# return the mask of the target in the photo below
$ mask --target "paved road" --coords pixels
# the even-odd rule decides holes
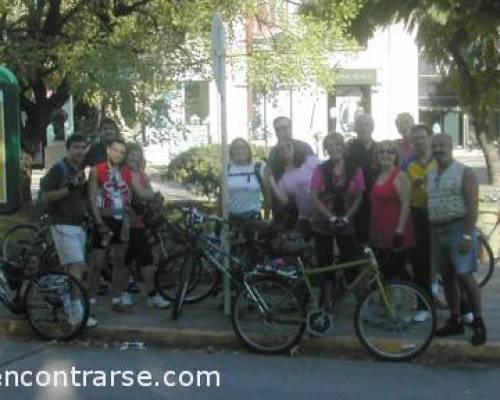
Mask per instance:
[[[447,367],[440,367],[421,365],[350,361],[303,357],[269,357],[232,353],[213,353],[147,348],[143,350],[134,349],[122,351],[112,348],[60,346],[32,342],[2,341],[0,345],[0,376],[2,380],[0,395],[1,400],[120,399],[124,400],[145,398],[149,400],[164,399],[263,399],[374,399],[494,399],[500,389],[500,366],[458,365]],[[66,371],[69,386],[64,387],[63,375],[59,372],[57,376],[60,387],[5,387],[6,370],[21,372],[26,370],[33,371],[33,377],[25,374],[25,383],[36,382],[37,371],[40,384],[46,385],[49,379],[54,379],[54,371]],[[143,374],[143,384],[151,382],[152,387],[140,387],[135,383],[130,387],[121,387],[121,383],[130,383],[123,375],[115,374],[115,387],[95,387],[91,383],[101,384],[105,381],[110,385],[112,371],[148,371],[151,375],[151,381],[147,374]],[[215,372],[210,376],[211,387],[207,387],[207,375],[200,375],[200,387],[183,387],[180,383],[189,384],[190,376],[197,377],[197,371]],[[75,367],[75,383],[83,385],[83,370],[94,371],[92,375],[87,374],[87,387],[71,387],[71,367]],[[177,386],[166,387],[162,384],[165,371],[172,371],[166,381]],[[11,386],[15,380],[12,374],[10,378]]]

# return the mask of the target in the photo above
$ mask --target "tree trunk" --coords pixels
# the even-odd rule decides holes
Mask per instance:
[[[500,187],[500,154],[493,140],[489,138],[487,130],[487,124],[485,119],[483,122],[482,118],[473,116],[474,120],[473,122],[475,129],[477,139],[485,157],[487,169],[489,184]]]

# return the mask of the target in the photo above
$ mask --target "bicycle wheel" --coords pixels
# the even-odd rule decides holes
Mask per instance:
[[[231,317],[233,328],[238,336],[251,351],[263,354],[274,354],[285,353],[298,343],[304,332],[306,319],[306,312],[304,303],[288,281],[278,277],[269,275],[262,275],[253,279],[241,288],[234,299],[231,312]]]
[[[423,291],[412,284],[404,282],[392,282],[384,285],[387,296],[387,305],[381,291],[378,287],[366,295],[358,305],[354,320],[355,329],[359,340],[368,351],[377,358],[389,361],[401,361],[413,359],[423,352],[429,345],[434,335],[436,319],[435,311],[431,302]],[[427,311],[429,318],[423,322],[417,322],[415,318],[416,312]]]
[[[26,251],[30,249],[31,245],[40,233],[40,229],[36,225],[28,224],[20,224],[14,226],[8,230],[4,237],[2,248],[3,253],[3,257],[10,261],[19,261],[19,257],[23,255]]]
[[[495,262],[492,250],[490,246],[486,237],[481,233],[479,233],[478,238],[477,247],[478,245],[477,254],[477,270],[474,274],[479,286],[482,287],[486,285],[490,279],[493,273],[495,265]]]
[[[46,272],[32,279],[29,283],[25,293],[24,302],[24,310],[29,323],[34,330],[43,338],[51,340],[70,340],[78,336],[85,327],[89,314],[89,305],[86,293],[80,282],[69,274],[62,272]]]
[[[155,287],[162,297],[171,301],[175,301],[178,294],[180,283],[180,272],[188,256],[188,252],[180,252],[166,259],[161,259],[155,274]],[[185,303],[194,303],[202,300],[209,296],[215,289],[218,283],[217,271],[205,257],[194,257],[191,262],[194,264],[191,280],[187,293],[184,300]]]

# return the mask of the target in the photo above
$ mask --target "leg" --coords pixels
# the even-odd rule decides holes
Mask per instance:
[[[317,267],[325,267],[333,264],[334,259],[333,254],[334,249],[333,246],[333,237],[330,235],[315,233],[314,238],[315,250],[317,262]],[[335,282],[335,274],[329,274],[322,277],[323,303],[327,303],[331,301],[333,292],[333,286]]]
[[[129,271],[124,261],[126,251],[127,243],[121,243],[119,244],[113,244],[112,255],[113,266],[111,294],[113,299],[119,298],[121,296],[122,292],[126,291],[129,273]]]
[[[415,284],[425,291],[431,300],[432,298],[431,286],[430,247],[430,231],[427,210],[412,208],[412,214],[415,236],[415,247],[411,252],[410,259],[412,266],[413,275]]]
[[[89,294],[91,298],[96,298],[99,287],[100,281],[101,272],[106,263],[106,249],[98,248],[94,248],[92,251],[92,256],[90,272],[89,277]]]

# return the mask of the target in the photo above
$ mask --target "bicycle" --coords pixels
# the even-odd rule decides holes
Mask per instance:
[[[478,254],[477,271],[475,274],[477,280],[480,287],[485,286],[491,278],[493,274],[495,266],[498,261],[498,257],[495,257],[493,250],[490,245],[490,239],[500,224],[500,211],[480,211],[479,215],[496,215],[496,220],[492,229],[490,229],[488,233],[486,233],[478,228]]]
[[[206,216],[194,207],[185,208],[186,217],[182,225],[171,225],[169,229],[176,232],[175,236],[185,243],[184,249],[174,254],[159,266],[155,278],[157,290],[165,298],[173,302],[172,313],[172,319],[179,319],[184,304],[194,303],[200,301],[217,292],[224,274],[229,277],[233,287],[240,287],[244,274],[258,266],[269,265],[270,256],[261,255],[260,264],[255,262],[258,253],[248,254],[231,254],[222,250],[221,241],[216,235],[202,232],[202,222],[209,221],[230,226],[230,222],[216,216]],[[259,225],[263,236],[260,240],[268,241],[269,237],[274,235],[274,230],[264,225]],[[230,268],[224,266],[224,259],[229,260]]]
[[[372,249],[366,245],[363,252],[364,257],[360,260],[319,268],[305,269],[300,256],[296,260],[299,267],[299,275],[286,277],[274,273],[257,271],[247,274],[239,291],[234,298],[231,314],[233,328],[238,336],[250,351],[265,354],[276,354],[288,352],[300,341],[306,329],[314,336],[324,336],[332,326],[332,316],[338,304],[350,294],[365,289],[369,289],[358,303],[354,317],[354,324],[357,336],[361,344],[376,358],[392,361],[403,361],[415,358],[427,348],[432,340],[436,324],[436,314],[431,301],[423,291],[414,285],[406,282],[383,282],[376,258]],[[330,273],[340,273],[341,286],[331,303],[326,302],[322,305],[311,284],[311,277],[324,275]],[[429,311],[430,318],[424,322],[414,322],[414,315],[421,310]],[[360,273],[348,283],[341,271],[357,268]]]
[[[38,335],[45,339],[52,340],[70,340],[76,338],[85,328],[89,314],[89,305],[85,290],[77,279],[65,272],[59,271],[41,271],[38,264],[21,264],[1,258],[0,263],[0,301],[12,314],[19,315],[24,313],[30,325]]]

